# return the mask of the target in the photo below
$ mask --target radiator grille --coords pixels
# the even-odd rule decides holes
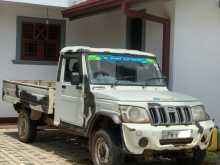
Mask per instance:
[[[175,107],[167,106],[168,107],[162,106],[149,106],[149,111],[153,126],[154,125],[172,125],[187,124],[191,124],[192,122],[192,117],[190,108],[186,106],[179,106]]]

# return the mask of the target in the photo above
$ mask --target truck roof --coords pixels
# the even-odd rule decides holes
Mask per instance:
[[[72,53],[77,52],[75,53],[79,52],[90,53],[88,52],[103,53],[108,53],[121,54],[138,55],[148,56],[155,57],[155,55],[151,53],[140,51],[134,50],[122,49],[118,49],[102,48],[96,48],[81,46],[69,46],[71,47],[66,47],[61,50],[61,54],[64,54],[70,52],[74,52]]]

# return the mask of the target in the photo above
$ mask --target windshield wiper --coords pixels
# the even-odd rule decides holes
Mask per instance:
[[[154,77],[156,78],[151,78],[146,80],[145,85],[148,85],[149,82],[155,80],[165,80],[166,82],[167,78],[165,77]]]
[[[112,84],[112,87],[119,85],[120,80],[119,82],[119,80],[115,80]]]

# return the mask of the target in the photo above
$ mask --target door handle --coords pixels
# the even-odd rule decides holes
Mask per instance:
[[[64,85],[61,86],[63,87],[61,88],[66,89],[66,86]]]

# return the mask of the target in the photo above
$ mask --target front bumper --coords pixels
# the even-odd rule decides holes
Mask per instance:
[[[210,142],[212,131],[213,127],[214,129],[214,124],[212,120],[208,121],[200,122],[196,125],[187,125],[165,126],[153,126],[150,124],[137,124],[123,123],[122,126],[123,137],[124,141],[125,147],[129,153],[137,155],[139,155],[143,154],[145,150],[163,151],[176,150],[181,150],[192,149],[196,147],[198,147],[202,150],[208,149],[207,148]],[[186,144],[163,144],[161,143],[162,133],[163,130],[172,131],[192,130],[192,141]],[[148,140],[148,143],[145,148],[140,146],[140,140],[144,138]]]

